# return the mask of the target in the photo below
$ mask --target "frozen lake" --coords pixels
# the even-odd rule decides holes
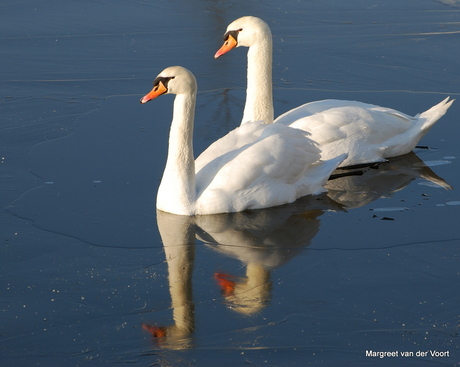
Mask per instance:
[[[46,0],[0,1],[0,87],[1,91],[0,114],[0,217],[0,365],[16,367],[118,365],[141,366],[299,366],[312,365],[451,366],[460,364],[460,193],[460,102],[456,101],[444,117],[431,129],[414,152],[364,172],[328,181],[329,194],[304,199],[284,207],[246,213],[191,218],[155,213],[156,193],[165,162],[173,96],[167,96],[143,106],[138,99],[149,91],[154,77],[167,66],[181,65],[193,71],[199,82],[194,141],[196,155],[240,123],[245,97],[247,48],[239,48],[217,60],[213,58],[228,24],[242,15],[258,15],[270,25],[274,41],[273,68],[275,116],[310,100],[339,99],[356,100],[396,109],[414,116],[448,97],[460,98],[460,0],[242,1],[183,1],[100,0],[88,2]]]

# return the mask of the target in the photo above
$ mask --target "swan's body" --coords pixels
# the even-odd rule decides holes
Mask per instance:
[[[236,129],[214,143],[194,161],[192,141],[196,95],[197,88],[195,77],[188,70],[181,67],[171,67],[166,69],[155,79],[154,87],[150,93],[141,99],[142,104],[164,93],[176,94],[171,127],[167,162],[157,197],[157,209],[171,213],[183,215],[211,214],[242,211],[248,209],[265,208],[290,203],[303,196],[324,192],[323,186],[332,172],[346,156],[341,156],[325,162],[320,161],[320,151],[303,131],[280,124],[267,125],[259,122],[251,122]]]
[[[341,163],[340,167],[384,161],[388,158],[405,154],[411,151],[438,119],[442,117],[454,101],[447,98],[442,102],[421,114],[412,117],[395,110],[359,102],[339,100],[328,100],[308,103],[287,112],[274,120],[272,90],[272,37],[268,25],[259,18],[247,16],[236,20],[227,27],[224,46],[215,54],[216,59],[237,46],[248,46],[247,95],[242,124],[253,121],[263,121],[268,124],[275,122],[304,130],[310,133],[310,138],[318,143],[322,159],[328,159],[347,152],[349,157]]]
[[[321,158],[326,159],[344,152],[348,152],[348,157],[340,166],[347,166],[384,161],[388,158],[400,156],[411,152],[436,121],[443,116],[452,103],[447,98],[427,111],[413,117],[395,110],[355,101],[337,100],[326,100],[308,103],[287,112],[276,119],[275,123],[283,124],[310,132],[311,138],[317,142],[322,152]]]

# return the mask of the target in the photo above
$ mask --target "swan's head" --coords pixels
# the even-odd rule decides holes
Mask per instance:
[[[250,47],[264,40],[268,37],[271,39],[271,33],[269,27],[262,19],[251,16],[244,16],[234,21],[228,26],[225,34],[224,35],[224,44],[216,53],[214,57],[217,58],[228,52],[234,48],[241,46]]]
[[[185,68],[178,66],[173,66],[165,69],[156,77],[153,83],[153,89],[139,101],[143,104],[164,94],[194,94],[197,90],[197,84],[196,79],[192,73]]]

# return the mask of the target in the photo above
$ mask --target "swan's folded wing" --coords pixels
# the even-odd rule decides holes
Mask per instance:
[[[291,128],[286,129],[280,125],[271,125],[261,136],[260,140],[263,144],[268,156],[270,157],[270,162],[263,167],[264,174],[273,178],[289,184],[293,183],[298,180],[311,165],[319,161],[321,156],[315,142],[308,138],[306,132]]]
[[[312,137],[321,146],[337,141],[343,140],[360,142],[360,144],[373,145],[381,144],[395,136],[403,133],[409,129],[414,125],[416,119],[395,110],[369,105],[369,108],[363,108],[359,106],[349,106],[332,108],[315,114],[304,117],[292,123],[290,126],[295,128],[304,129],[310,132]]]
[[[227,160],[231,159],[230,156],[240,148],[253,143],[258,139],[265,126],[259,122],[250,122],[252,123],[247,123],[235,129],[213,143],[204,151],[198,156],[195,162],[195,170],[197,174],[205,167],[210,164],[214,164],[220,159],[219,163],[222,164]],[[223,158],[227,155],[227,159]]]
[[[262,134],[252,143],[243,146],[215,159],[213,163],[214,168],[219,168],[213,175],[207,186],[208,189],[222,189],[232,192],[251,189],[256,185],[270,185],[274,187],[285,184],[291,184],[300,178],[308,167],[320,159],[320,151],[311,140],[306,137],[304,132],[281,125],[271,124],[273,125],[265,125]]]
[[[333,109],[347,107],[355,107],[367,109],[377,107],[377,106],[356,101],[342,100],[337,100],[330,99],[326,100],[323,100],[311,102],[301,105],[288,111],[276,118],[275,123],[279,123],[285,125],[290,125],[296,121],[305,117],[326,112]]]

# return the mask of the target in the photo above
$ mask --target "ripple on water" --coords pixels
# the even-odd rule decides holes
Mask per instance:
[[[431,167],[443,165],[447,164],[451,164],[452,162],[448,160],[433,160],[429,161],[426,161],[414,164],[415,167],[421,167],[426,166]]]
[[[438,207],[445,207],[446,205],[451,206],[456,206],[460,205],[460,201],[449,201],[445,203],[440,203],[435,205]]]
[[[401,211],[408,210],[408,208],[404,207],[382,207],[378,208],[373,208],[369,210],[380,212],[386,212],[397,211]]]

